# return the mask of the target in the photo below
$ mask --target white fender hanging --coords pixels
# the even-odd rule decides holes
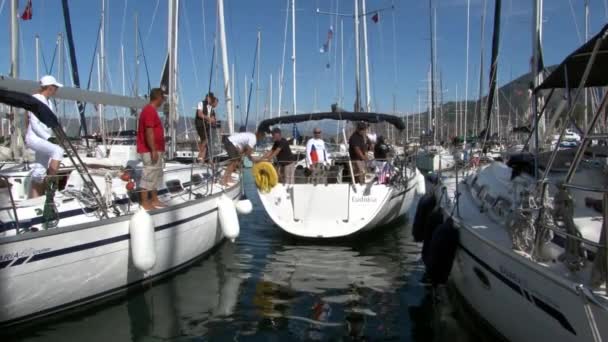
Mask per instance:
[[[253,207],[252,202],[248,199],[242,199],[235,202],[236,209],[238,213],[239,214],[243,215],[247,215],[251,213],[253,209]]]
[[[218,201],[218,214],[221,227],[224,235],[233,242],[238,237],[240,229],[239,224],[237,213],[235,206],[232,200],[225,195],[222,195]]]
[[[417,186],[416,190],[417,194],[421,196],[425,194],[426,192],[426,182],[424,177],[417,169],[416,172],[416,176]]]
[[[131,252],[133,263],[137,269],[143,272],[151,270],[154,266],[156,262],[155,233],[154,224],[150,215],[145,210],[141,209],[134,214],[129,224]]]

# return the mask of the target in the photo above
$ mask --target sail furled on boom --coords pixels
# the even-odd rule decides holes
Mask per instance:
[[[484,141],[485,143],[490,135],[490,124],[494,98],[496,91],[497,82],[498,64],[500,33],[501,4],[502,0],[496,0],[495,4],[494,21],[494,29],[492,43],[492,50],[490,74],[489,91],[486,106],[486,121]]]
[[[75,88],[80,88],[80,81],[75,50],[69,7],[68,0],[62,0],[62,4],[65,26],[68,43],[70,62],[71,64],[72,76]],[[80,119],[80,133],[84,136],[88,136],[88,131],[86,123],[85,112],[85,103],[81,101],[77,101],[77,105],[79,113]]]

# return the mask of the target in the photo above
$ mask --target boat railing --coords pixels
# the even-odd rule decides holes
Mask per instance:
[[[217,164],[207,165],[208,170],[205,174],[197,173],[199,177],[195,177],[194,168],[194,164],[178,168],[165,170],[164,175],[181,172],[190,171],[190,181],[181,183],[175,189],[170,189],[169,184],[166,184],[168,193],[172,196],[188,196],[188,200],[191,200],[193,195],[198,199],[213,193],[213,187],[218,179],[218,169],[223,166],[226,162],[218,162]],[[6,190],[10,202],[8,206],[0,207],[0,211],[8,211],[12,213],[13,218],[8,223],[13,226],[7,230],[15,229],[16,235],[20,234],[22,225],[19,219],[18,213],[19,205],[13,196],[11,180],[20,179],[21,184],[25,182],[29,175],[20,175],[8,176],[0,174],[0,183],[6,185],[0,188]],[[83,209],[88,208],[95,208],[97,203],[88,191],[64,189],[63,193],[80,201]],[[136,188],[127,191],[126,196],[123,200],[127,200],[127,209],[122,214],[127,214],[131,212],[131,207],[133,200],[144,190]],[[116,202],[122,200],[113,192],[105,193],[106,201]],[[66,175],[54,175],[52,176],[47,176],[47,179],[65,179]],[[115,177],[117,172],[126,170],[115,170],[105,169],[105,171],[112,171]],[[140,170],[144,168],[131,168],[130,171]],[[97,172],[103,172],[103,169],[97,169]],[[201,175],[208,175],[202,178]]]

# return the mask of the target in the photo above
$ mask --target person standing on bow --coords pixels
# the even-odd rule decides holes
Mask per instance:
[[[35,152],[35,162],[31,165],[32,169],[31,178],[32,176],[31,195],[32,198],[42,196],[45,192],[46,185],[49,180],[56,175],[64,155],[64,150],[58,145],[51,129],[38,119],[31,111],[28,115],[28,121],[25,139],[26,146]],[[53,111],[53,104],[49,99],[54,96],[57,90],[64,85],[57,82],[53,76],[47,75],[40,79],[40,87],[38,92],[32,96],[49,107]]]
[[[157,111],[165,101],[163,91],[159,88],[155,88],[151,90],[149,104],[144,107],[140,114],[138,125],[136,142],[137,144],[137,151],[143,163],[143,170],[140,183],[140,206],[145,210],[152,210],[158,208],[167,207],[158,198],[157,191],[163,180],[164,159],[165,145],[164,128]]]
[[[218,99],[215,97],[213,92],[209,92],[206,96],[204,101],[198,103],[195,118],[195,126],[200,139],[198,146],[199,150],[197,161],[202,162],[208,159],[207,156],[208,152],[209,140],[211,136],[211,128],[216,122],[216,116],[215,109],[218,104]]]

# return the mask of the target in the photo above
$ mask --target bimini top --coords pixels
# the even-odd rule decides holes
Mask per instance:
[[[51,129],[59,127],[59,123],[56,116],[48,106],[29,94],[17,92],[0,88],[0,102],[10,106],[24,109],[31,112],[44,124]]]
[[[590,59],[596,43],[600,44],[599,49],[592,67],[588,78],[585,83],[584,87],[599,87],[608,86],[608,25],[606,25],[599,33],[567,57],[546,79],[536,90],[559,88],[576,88],[580,85],[586,67]]]
[[[269,132],[271,126],[281,124],[286,124],[304,122],[310,121],[329,120],[362,121],[370,123],[375,123],[386,122],[392,125],[399,130],[402,130],[406,128],[403,120],[399,117],[393,115],[385,114],[362,112],[324,112],[320,113],[316,113],[302,114],[283,116],[265,120],[260,123],[258,127],[258,131]]]

